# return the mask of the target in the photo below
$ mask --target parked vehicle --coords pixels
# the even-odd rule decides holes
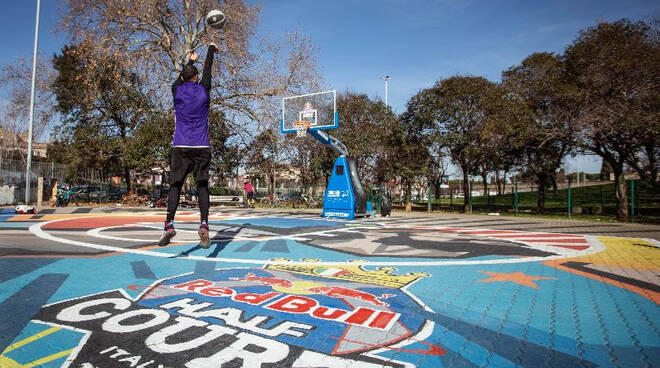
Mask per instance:
[[[63,186],[58,188],[56,197],[56,201],[55,206],[58,207],[67,207],[70,202],[74,202],[77,207],[78,203],[77,194],[73,188],[68,188]]]
[[[109,196],[108,192],[97,186],[88,186],[80,188],[76,193],[76,196],[79,202],[94,202],[96,203],[107,202]]]
[[[118,189],[109,193],[109,200],[114,202],[119,201],[127,194],[127,191],[124,189]]]

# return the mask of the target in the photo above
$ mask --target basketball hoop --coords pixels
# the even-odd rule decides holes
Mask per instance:
[[[310,121],[300,120],[298,121],[294,121],[293,124],[295,127],[297,135],[297,137],[302,137],[306,136],[306,132],[310,127]]]

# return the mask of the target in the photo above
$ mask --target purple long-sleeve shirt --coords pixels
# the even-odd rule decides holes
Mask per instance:
[[[208,120],[210,101],[209,95],[211,86],[211,68],[213,60],[213,49],[210,45],[205,60],[202,78],[199,83],[191,81],[183,82],[181,75],[175,82],[172,87],[175,112],[175,130],[172,143],[173,147],[210,147],[208,128]]]

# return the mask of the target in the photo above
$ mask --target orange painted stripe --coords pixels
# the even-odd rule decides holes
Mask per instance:
[[[565,271],[606,283],[631,291],[636,293],[650,300],[659,305],[660,305],[660,293],[642,288],[594,274],[574,269],[564,266],[560,262],[562,261],[547,261],[542,264]]]

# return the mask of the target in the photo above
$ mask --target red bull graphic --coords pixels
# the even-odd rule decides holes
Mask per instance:
[[[311,291],[328,296],[336,298],[340,298],[344,297],[355,298],[373,305],[380,306],[384,306],[386,307],[390,305],[380,300],[381,299],[385,299],[396,295],[392,294],[382,294],[378,297],[370,293],[348,288],[340,287],[318,287],[309,289]]]
[[[330,366],[389,367],[404,367],[408,365],[390,358],[382,359],[368,353],[384,349],[430,356],[444,355],[444,348],[414,338],[420,333],[432,329],[433,323],[424,318],[421,313],[410,313],[411,305],[423,308],[395,284],[404,286],[425,275],[393,275],[390,270],[365,270],[358,266],[350,266],[341,271],[324,272],[324,277],[309,267],[290,269],[281,264],[267,269],[220,269],[202,278],[194,274],[175,277],[157,282],[147,288],[131,285],[130,290],[144,290],[135,301],[122,291],[111,291],[45,306],[35,317],[36,321],[83,331],[94,331],[83,341],[78,354],[70,361],[74,367],[113,367],[122,362],[131,362],[143,368],[177,366],[196,368],[235,360],[244,362],[259,361],[256,366],[306,366],[310,361],[333,362]],[[175,353],[184,353],[195,358],[182,365],[174,362],[178,357]],[[421,343],[427,347],[407,349],[406,345]],[[382,285],[386,278],[392,286]]]
[[[376,306],[387,306],[389,305],[381,300],[395,295],[393,294],[381,294],[380,296],[376,296],[370,293],[348,288],[337,286],[328,287],[326,286],[320,286],[304,288],[304,286],[301,286],[302,292],[309,293],[316,293],[336,298],[348,297],[349,298],[355,298]],[[289,289],[291,293],[296,293],[296,290],[300,290],[300,288],[295,288],[293,283],[289,280],[276,278],[262,277],[257,276],[253,273],[248,273],[242,278],[234,278],[238,281],[252,281],[257,282],[263,285],[274,286]],[[348,273],[342,273],[342,275],[346,275]]]

